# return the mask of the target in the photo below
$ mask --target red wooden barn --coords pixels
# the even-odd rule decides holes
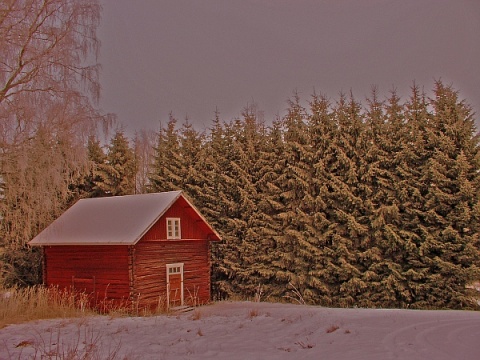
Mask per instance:
[[[44,266],[44,284],[49,285],[56,285],[62,288],[72,288],[92,294],[96,303],[129,301],[137,303],[141,306],[154,306],[160,302],[166,302],[168,307],[200,304],[210,301],[210,242],[220,240],[220,236],[180,191],[80,200],[31,241],[30,246],[43,246]]]

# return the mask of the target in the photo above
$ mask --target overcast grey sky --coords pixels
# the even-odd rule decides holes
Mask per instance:
[[[403,99],[408,95],[413,81],[430,91],[435,80],[440,78],[447,84],[451,83],[474,108],[480,119],[480,0],[134,0],[103,0],[103,14],[99,37],[102,42],[100,60],[102,67],[101,83],[103,88],[101,105],[105,111],[116,113],[129,134],[141,129],[158,129],[160,121],[165,124],[171,111],[182,124],[186,115],[199,131],[209,128],[217,107],[222,119],[228,121],[239,115],[244,107],[255,102],[269,124],[277,115],[284,115],[288,99],[296,89],[303,100],[308,100],[314,89],[335,101],[340,91],[353,93],[356,99],[363,102],[373,85],[378,86],[381,95],[387,97],[394,86]]]

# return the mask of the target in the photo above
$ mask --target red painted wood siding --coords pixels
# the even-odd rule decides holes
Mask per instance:
[[[166,218],[171,217],[176,218],[180,218],[181,234],[181,239],[208,239],[209,230],[208,227],[203,220],[189,205],[183,198],[179,198],[166,212],[150,229],[142,238],[146,240],[167,240],[166,225]]]
[[[74,282],[78,289],[85,288],[87,292],[93,292],[93,278],[95,278],[95,289],[97,300],[102,301],[106,299],[128,299],[130,294],[129,257],[128,246],[118,246],[98,245],[96,246],[53,246],[44,248],[45,266],[45,274],[44,282],[48,285],[54,285],[64,288],[70,289]],[[72,283],[72,277],[75,279]]]
[[[146,305],[158,303],[159,299],[166,302],[166,265],[174,263],[184,263],[184,299],[186,304],[192,304],[194,297],[197,304],[207,303],[210,299],[210,275],[209,242],[205,240],[159,241],[148,241],[144,240],[139,242],[135,247],[134,286],[134,292],[139,295],[140,304]]]
[[[184,263],[184,299],[186,304],[200,304],[210,301],[210,265],[209,238],[211,231],[206,223],[183,198],[179,198],[140,240],[135,246],[109,245],[57,246],[45,247],[44,280],[47,285],[55,285],[69,289],[74,283],[79,288],[84,287],[87,291],[93,291],[93,280],[95,276],[95,292],[98,300],[110,299],[125,300],[139,300],[141,305],[156,305],[161,297],[166,301],[166,265],[173,263]],[[168,217],[180,218],[182,240],[167,240],[166,221]]]

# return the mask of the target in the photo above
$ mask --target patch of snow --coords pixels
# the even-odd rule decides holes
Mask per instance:
[[[10,326],[0,329],[0,358],[23,358],[40,357],[39,353],[55,353],[76,347],[82,351],[94,348],[100,359],[117,352],[121,360],[125,355],[128,359],[227,359],[231,360],[256,359],[388,359],[477,359],[480,352],[478,337],[480,333],[480,313],[469,311],[436,311],[353,309],[337,309],[295,305],[248,302],[220,302],[215,304],[197,308],[193,311],[172,316],[140,317],[115,317],[99,316],[77,319],[45,320]]]

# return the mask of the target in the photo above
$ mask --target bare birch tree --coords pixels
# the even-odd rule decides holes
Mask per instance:
[[[73,184],[82,176],[88,165],[86,153],[86,137],[101,124],[108,124],[110,116],[102,115],[96,108],[99,97],[99,65],[96,61],[99,47],[96,31],[100,20],[101,8],[97,0],[2,0],[0,4],[0,226],[0,251],[1,281],[6,285],[35,283],[40,281],[40,257],[25,244],[61,213],[75,197]]]
[[[135,188],[135,192],[140,194],[142,193],[146,193],[149,185],[149,180],[148,176],[154,160],[154,150],[156,138],[157,137],[155,132],[150,130],[142,130],[134,135],[134,146],[136,170]]]

